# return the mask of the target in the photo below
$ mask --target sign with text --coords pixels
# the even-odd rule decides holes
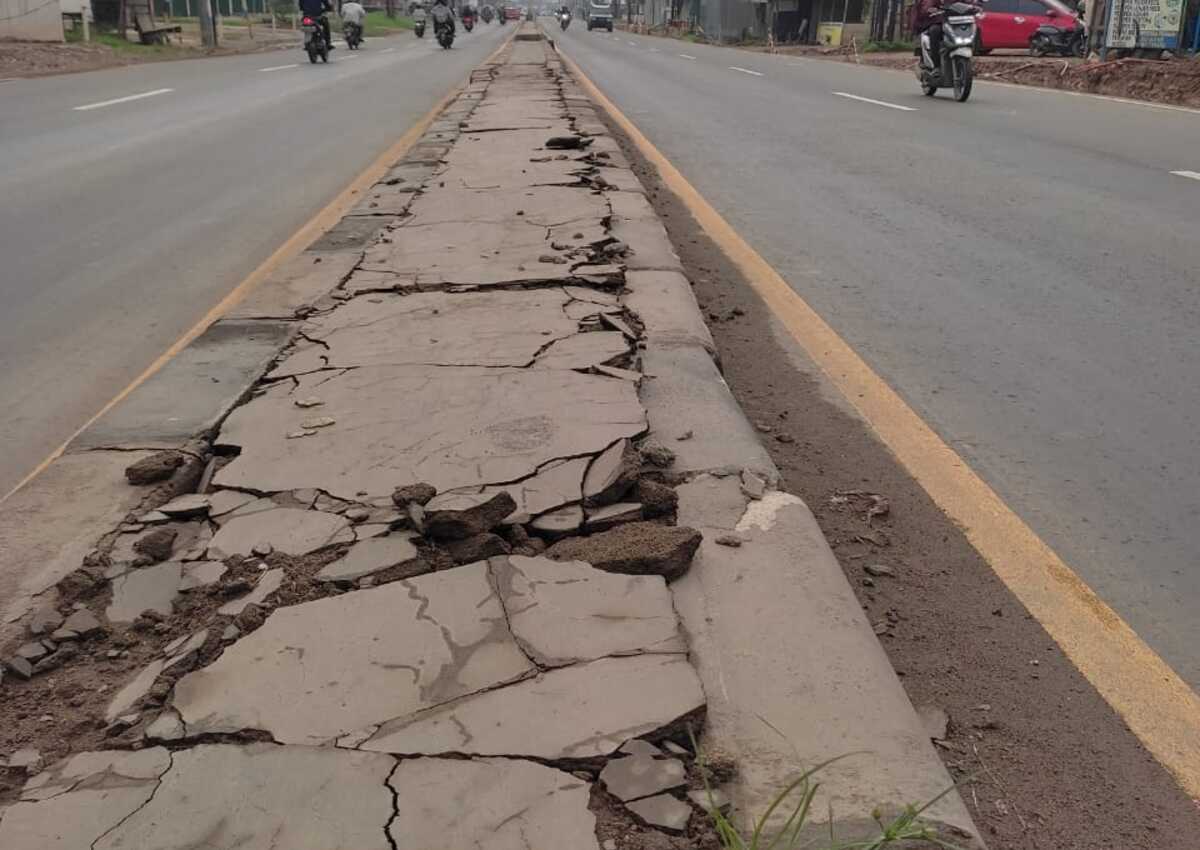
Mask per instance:
[[[1178,46],[1184,0],[1113,0],[1114,4],[1105,43],[1110,47],[1129,48],[1174,49]]]

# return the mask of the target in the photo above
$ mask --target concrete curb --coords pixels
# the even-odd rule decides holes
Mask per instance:
[[[777,484],[779,473],[721,376],[710,334],[684,275],[665,230],[641,190],[627,183],[613,196],[614,232],[634,248],[626,303],[640,315],[648,340],[642,357],[647,378],[641,393],[654,437],[677,452],[676,468],[691,478],[680,487],[679,523],[701,529],[706,537],[689,574],[671,585],[709,701],[704,746],[738,761],[739,775],[732,787],[733,802],[744,813],[761,814],[800,771],[840,755],[848,757],[822,770],[815,811],[831,813],[838,840],[862,840],[878,833],[869,815],[876,809],[889,816],[928,803],[954,785],[810,510],[798,497],[771,489],[760,501],[748,499],[733,474],[747,468]],[[952,842],[984,845],[958,791],[950,791],[924,813]],[[743,541],[735,548],[714,542],[727,534]],[[810,839],[829,834],[826,821],[814,827]],[[596,124],[596,129],[611,135],[608,125]]]

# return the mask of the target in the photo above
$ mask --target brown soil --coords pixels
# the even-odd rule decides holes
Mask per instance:
[[[193,46],[173,46],[143,53],[132,51],[117,51],[103,44],[68,43],[62,44],[23,42],[0,40],[0,80],[83,72],[143,63],[220,56],[279,49],[280,39],[252,42],[243,39],[232,39],[216,51]]]
[[[707,315],[733,392],[761,434],[790,491],[803,497],[815,514],[914,704],[938,706],[950,716],[947,740],[938,748],[990,850],[1153,850],[1195,850],[1200,829],[1200,802],[1189,799],[1002,583],[951,520],[946,517],[859,418],[846,412],[810,362],[784,350],[776,339],[769,309],[616,127],[612,127],[666,225]],[[891,567],[894,577],[868,575],[866,565]]]

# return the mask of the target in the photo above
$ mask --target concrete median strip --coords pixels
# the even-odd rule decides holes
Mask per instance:
[[[172,367],[80,435],[70,451],[0,509],[0,533],[14,530],[42,504],[53,509],[32,536],[44,568],[18,572],[15,554],[0,553],[0,565],[23,579],[6,612],[13,634],[0,659],[28,675],[0,679],[0,756],[36,747],[24,788],[0,789],[0,845],[7,850],[59,847],[393,848],[397,850],[609,848],[599,835],[622,835],[621,850],[682,850],[709,839],[703,776],[691,742],[737,765],[719,779],[739,818],[756,816],[798,770],[846,751],[870,751],[821,777],[840,838],[861,837],[874,806],[889,811],[931,799],[951,784],[810,515],[799,499],[774,490],[779,475],[719,375],[713,342],[667,235],[594,108],[529,24],[494,62],[482,66],[417,146],[338,225],[254,292]],[[952,841],[974,841],[970,818],[953,792],[926,813]],[[150,483],[131,485],[119,471],[135,461]]]

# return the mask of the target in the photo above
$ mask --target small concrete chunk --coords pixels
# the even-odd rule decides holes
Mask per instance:
[[[105,719],[107,723],[111,723],[118,717],[126,713],[143,699],[150,691],[165,666],[163,660],[155,660],[145,667],[116,694],[110,703],[105,713]]]
[[[146,729],[146,737],[151,740],[168,742],[182,739],[185,734],[184,726],[177,712],[171,709],[166,709]]]
[[[747,469],[743,469],[741,473],[741,490],[748,497],[755,500],[762,499],[766,492],[767,484],[765,480],[751,470]]]
[[[557,542],[545,554],[555,560],[578,560],[585,561],[602,570],[636,575],[655,574],[670,580],[677,578],[686,572],[702,538],[700,532],[691,528],[666,526],[648,522],[636,522],[619,525],[609,530],[583,538],[573,538]]]
[[[636,754],[610,760],[600,774],[600,780],[612,795],[625,802],[655,795],[687,784],[686,772],[682,763],[675,759],[659,758],[645,754]]]
[[[585,519],[583,509],[578,505],[568,505],[538,516],[530,524],[530,529],[542,536],[554,539],[574,533],[581,527]]]
[[[711,812],[714,808],[718,811],[726,811],[731,807],[732,801],[729,795],[721,789],[715,788],[711,789],[697,789],[688,791],[686,795],[693,804],[706,812]]]
[[[25,680],[30,679],[34,673],[33,665],[26,659],[19,656],[12,656],[4,660],[4,667],[11,673],[18,678]]]
[[[183,565],[182,575],[179,586],[180,592],[185,592],[217,583],[229,569],[221,561],[195,561]]]
[[[35,663],[43,657],[49,654],[50,650],[45,647],[41,642],[29,642],[19,647],[15,652],[18,657],[23,658],[32,663]]]
[[[448,753],[519,756],[550,760],[606,756],[631,737],[648,734],[670,725],[701,708],[705,702],[696,673],[683,655],[639,655],[604,659],[557,669],[501,688],[480,692],[422,713],[384,724],[360,749],[401,754],[435,754]]]
[[[598,570],[582,562],[556,562],[544,557],[513,556],[492,561],[492,570],[514,634],[531,658],[543,667],[562,666],[609,656],[642,653],[681,653],[687,651],[665,582],[659,576],[622,576]]]
[[[603,531],[623,523],[639,521],[643,518],[643,509],[641,504],[630,502],[622,502],[588,510],[584,527],[590,532],[596,532]]]
[[[516,509],[516,502],[509,493],[502,491],[489,497],[484,494],[474,497],[474,505],[452,509],[434,509],[435,502],[431,502],[427,507],[424,520],[425,533],[436,540],[459,540],[489,531],[496,527]]]
[[[599,850],[595,832],[595,816],[588,810],[589,784],[561,771],[526,761],[503,759],[482,759],[470,760],[429,758],[401,761],[388,783],[395,793],[396,817],[389,823],[388,832],[397,850],[552,850]]]
[[[507,555],[511,553],[512,547],[504,540],[497,535],[489,532],[472,536],[462,540],[452,541],[444,544],[445,550],[457,564],[467,564],[497,556]]]
[[[202,629],[194,634],[179,641],[172,642],[174,648],[168,649],[164,648],[163,655],[168,658],[163,669],[169,669],[182,661],[192,654],[199,651],[205,644],[209,634],[208,629]]]
[[[431,485],[424,483],[418,483],[396,488],[393,492],[391,497],[394,504],[398,507],[404,508],[410,503],[415,503],[424,506],[437,495],[437,490]]]
[[[112,585],[112,601],[105,613],[108,620],[115,623],[133,622],[143,611],[151,610],[167,616],[173,614],[173,603],[179,592],[182,576],[182,564],[178,561],[161,563],[150,567],[131,570],[114,579]]]
[[[62,629],[74,632],[80,636],[85,637],[104,630],[104,627],[98,618],[87,609],[79,609],[66,618],[62,625]]]
[[[210,500],[208,496],[197,494],[187,494],[178,497],[158,508],[158,511],[170,517],[177,518],[188,518],[205,515],[210,511]]]
[[[53,632],[62,625],[64,618],[52,605],[42,605],[32,612],[28,626],[30,634],[36,636]]]
[[[217,613],[223,616],[235,617],[240,614],[250,605],[262,605],[268,597],[279,589],[285,576],[284,570],[276,568],[268,570],[262,574],[253,590],[243,596],[229,602],[219,608]]]
[[[133,551],[157,563],[169,558],[173,550],[178,533],[175,529],[163,527],[155,529],[144,534],[132,543]]]
[[[215,518],[231,512],[257,500],[254,495],[233,490],[220,490],[208,496],[209,502],[209,515]]]
[[[653,757],[661,757],[664,755],[663,751],[653,744],[643,739],[635,738],[626,742],[619,748],[618,752],[628,755],[637,755]]]
[[[392,567],[418,557],[419,553],[413,542],[414,534],[396,534],[361,541],[353,545],[345,556],[330,563],[317,574],[316,578],[321,581],[340,582],[351,582],[363,577]]]
[[[292,555],[302,555],[336,543],[354,542],[354,535],[348,520],[338,515],[319,511],[277,507],[271,510],[233,517],[224,523],[209,545],[209,557],[222,560],[233,555],[251,555],[255,546],[268,542],[275,550]]]
[[[625,806],[647,825],[677,833],[684,832],[693,811],[689,805],[667,794],[660,795],[628,803]]]
[[[159,482],[171,477],[177,468],[183,464],[185,458],[181,453],[173,451],[163,451],[146,457],[128,466],[125,470],[125,477],[131,485],[144,485]]]
[[[7,761],[7,768],[12,769],[21,769],[30,774],[37,773],[42,766],[43,760],[40,751],[34,748],[24,748],[14,751]]]
[[[589,467],[583,482],[583,492],[584,504],[590,506],[601,506],[619,501],[637,481],[640,457],[626,438],[615,443],[595,458]]]

